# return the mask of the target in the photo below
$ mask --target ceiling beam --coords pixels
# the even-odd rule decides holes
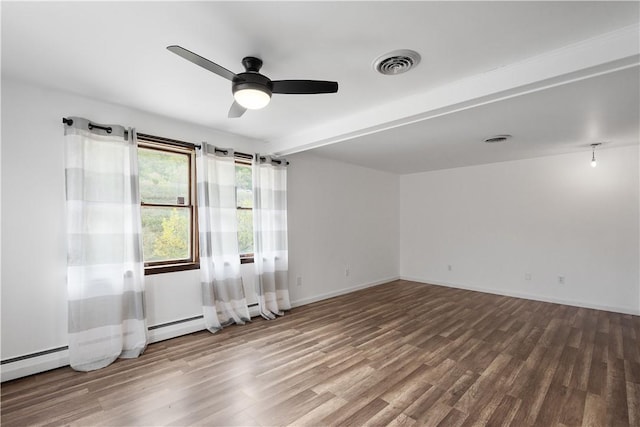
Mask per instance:
[[[265,147],[269,152],[284,155],[319,147],[433,118],[482,105],[534,92],[635,66],[640,65],[640,25],[637,24],[515,63],[503,66],[482,74],[459,80],[443,86],[371,108],[307,130],[268,142]]]

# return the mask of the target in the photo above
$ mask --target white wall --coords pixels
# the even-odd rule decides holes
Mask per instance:
[[[73,95],[32,86],[11,80],[2,79],[2,241],[1,356],[2,360],[67,346],[67,330],[64,161],[63,117],[77,115],[101,123],[114,123],[135,127],[140,132],[192,142],[206,141],[248,152],[256,152],[263,143],[115,105],[99,102]],[[152,326],[202,315],[199,270],[146,277],[148,325]],[[43,369],[64,364],[66,353],[58,352],[39,361],[29,360],[3,366],[2,379],[7,379],[14,366],[17,374],[33,372],[33,363],[42,363]],[[202,320],[152,331],[151,339],[161,339],[202,328]],[[242,265],[245,284],[253,286],[253,265]]]
[[[288,170],[288,202],[290,287],[293,303],[297,305],[348,292],[398,278],[398,176],[330,160],[305,153],[288,156],[291,163]],[[298,277],[302,282],[301,286],[296,286]],[[348,266],[350,275],[344,274]]]
[[[400,273],[403,278],[432,283],[630,313],[640,314],[639,267],[639,146],[597,150],[598,166],[591,169],[589,149],[581,153],[407,175],[400,177]],[[565,276],[565,284],[558,284],[558,276]]]
[[[248,152],[260,151],[262,143],[150,114],[69,94],[36,87],[12,80],[2,79],[2,186],[1,359],[5,360],[67,346],[67,332],[64,159],[62,116],[80,116],[101,123],[114,123],[135,127],[140,132],[192,142],[206,141]],[[290,258],[291,297],[294,304],[299,305],[398,277],[398,177],[301,154],[290,157],[289,184]],[[199,270],[146,276],[146,305],[149,327],[202,315]],[[67,364],[68,352],[55,353],[2,365],[2,381]],[[151,330],[150,339],[154,341],[203,329],[203,320],[194,321]],[[240,267],[247,290],[254,287],[253,264],[246,264]],[[302,287],[294,286],[298,277],[302,278]],[[345,277],[344,268],[350,265],[350,275]]]

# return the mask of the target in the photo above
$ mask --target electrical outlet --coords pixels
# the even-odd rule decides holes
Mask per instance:
[[[447,267],[448,271],[452,271],[452,265],[448,265]]]
[[[561,284],[565,284],[565,276],[561,275],[559,275],[558,278],[558,283]]]
[[[302,277],[300,276],[298,276],[296,280],[296,284],[298,287],[302,286]]]
[[[525,276],[525,280],[527,281],[531,281],[532,279],[532,274],[530,273],[526,273]]]
[[[347,266],[345,268],[345,277],[351,276],[350,275],[350,268],[351,267]]]

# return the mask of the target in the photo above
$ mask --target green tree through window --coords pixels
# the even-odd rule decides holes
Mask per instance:
[[[179,213],[177,209],[173,208],[168,218],[166,216],[162,218],[162,232],[154,241],[152,257],[157,257],[161,259],[186,259],[189,255],[189,230],[188,217],[183,212]]]
[[[236,195],[237,209],[238,231],[238,243],[241,259],[245,262],[252,260],[253,256],[253,205],[252,172],[251,165],[249,162],[236,160]]]
[[[164,144],[155,144],[151,141],[141,141],[138,151],[139,173],[139,183],[141,199],[141,210],[143,250],[143,256],[147,272],[163,272],[166,266],[186,265],[197,266],[196,229],[193,184],[194,149],[175,147]]]

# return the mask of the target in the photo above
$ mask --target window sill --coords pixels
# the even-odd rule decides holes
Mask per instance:
[[[151,275],[165,273],[184,271],[191,270],[199,269],[200,267],[199,263],[183,263],[179,264],[170,264],[154,266],[145,266],[145,275]]]
[[[200,267],[199,263],[180,263],[176,264],[171,264],[152,266],[145,266],[145,275],[150,275],[183,271],[199,269]],[[243,257],[239,259],[241,264],[245,264],[254,263],[254,257]]]

